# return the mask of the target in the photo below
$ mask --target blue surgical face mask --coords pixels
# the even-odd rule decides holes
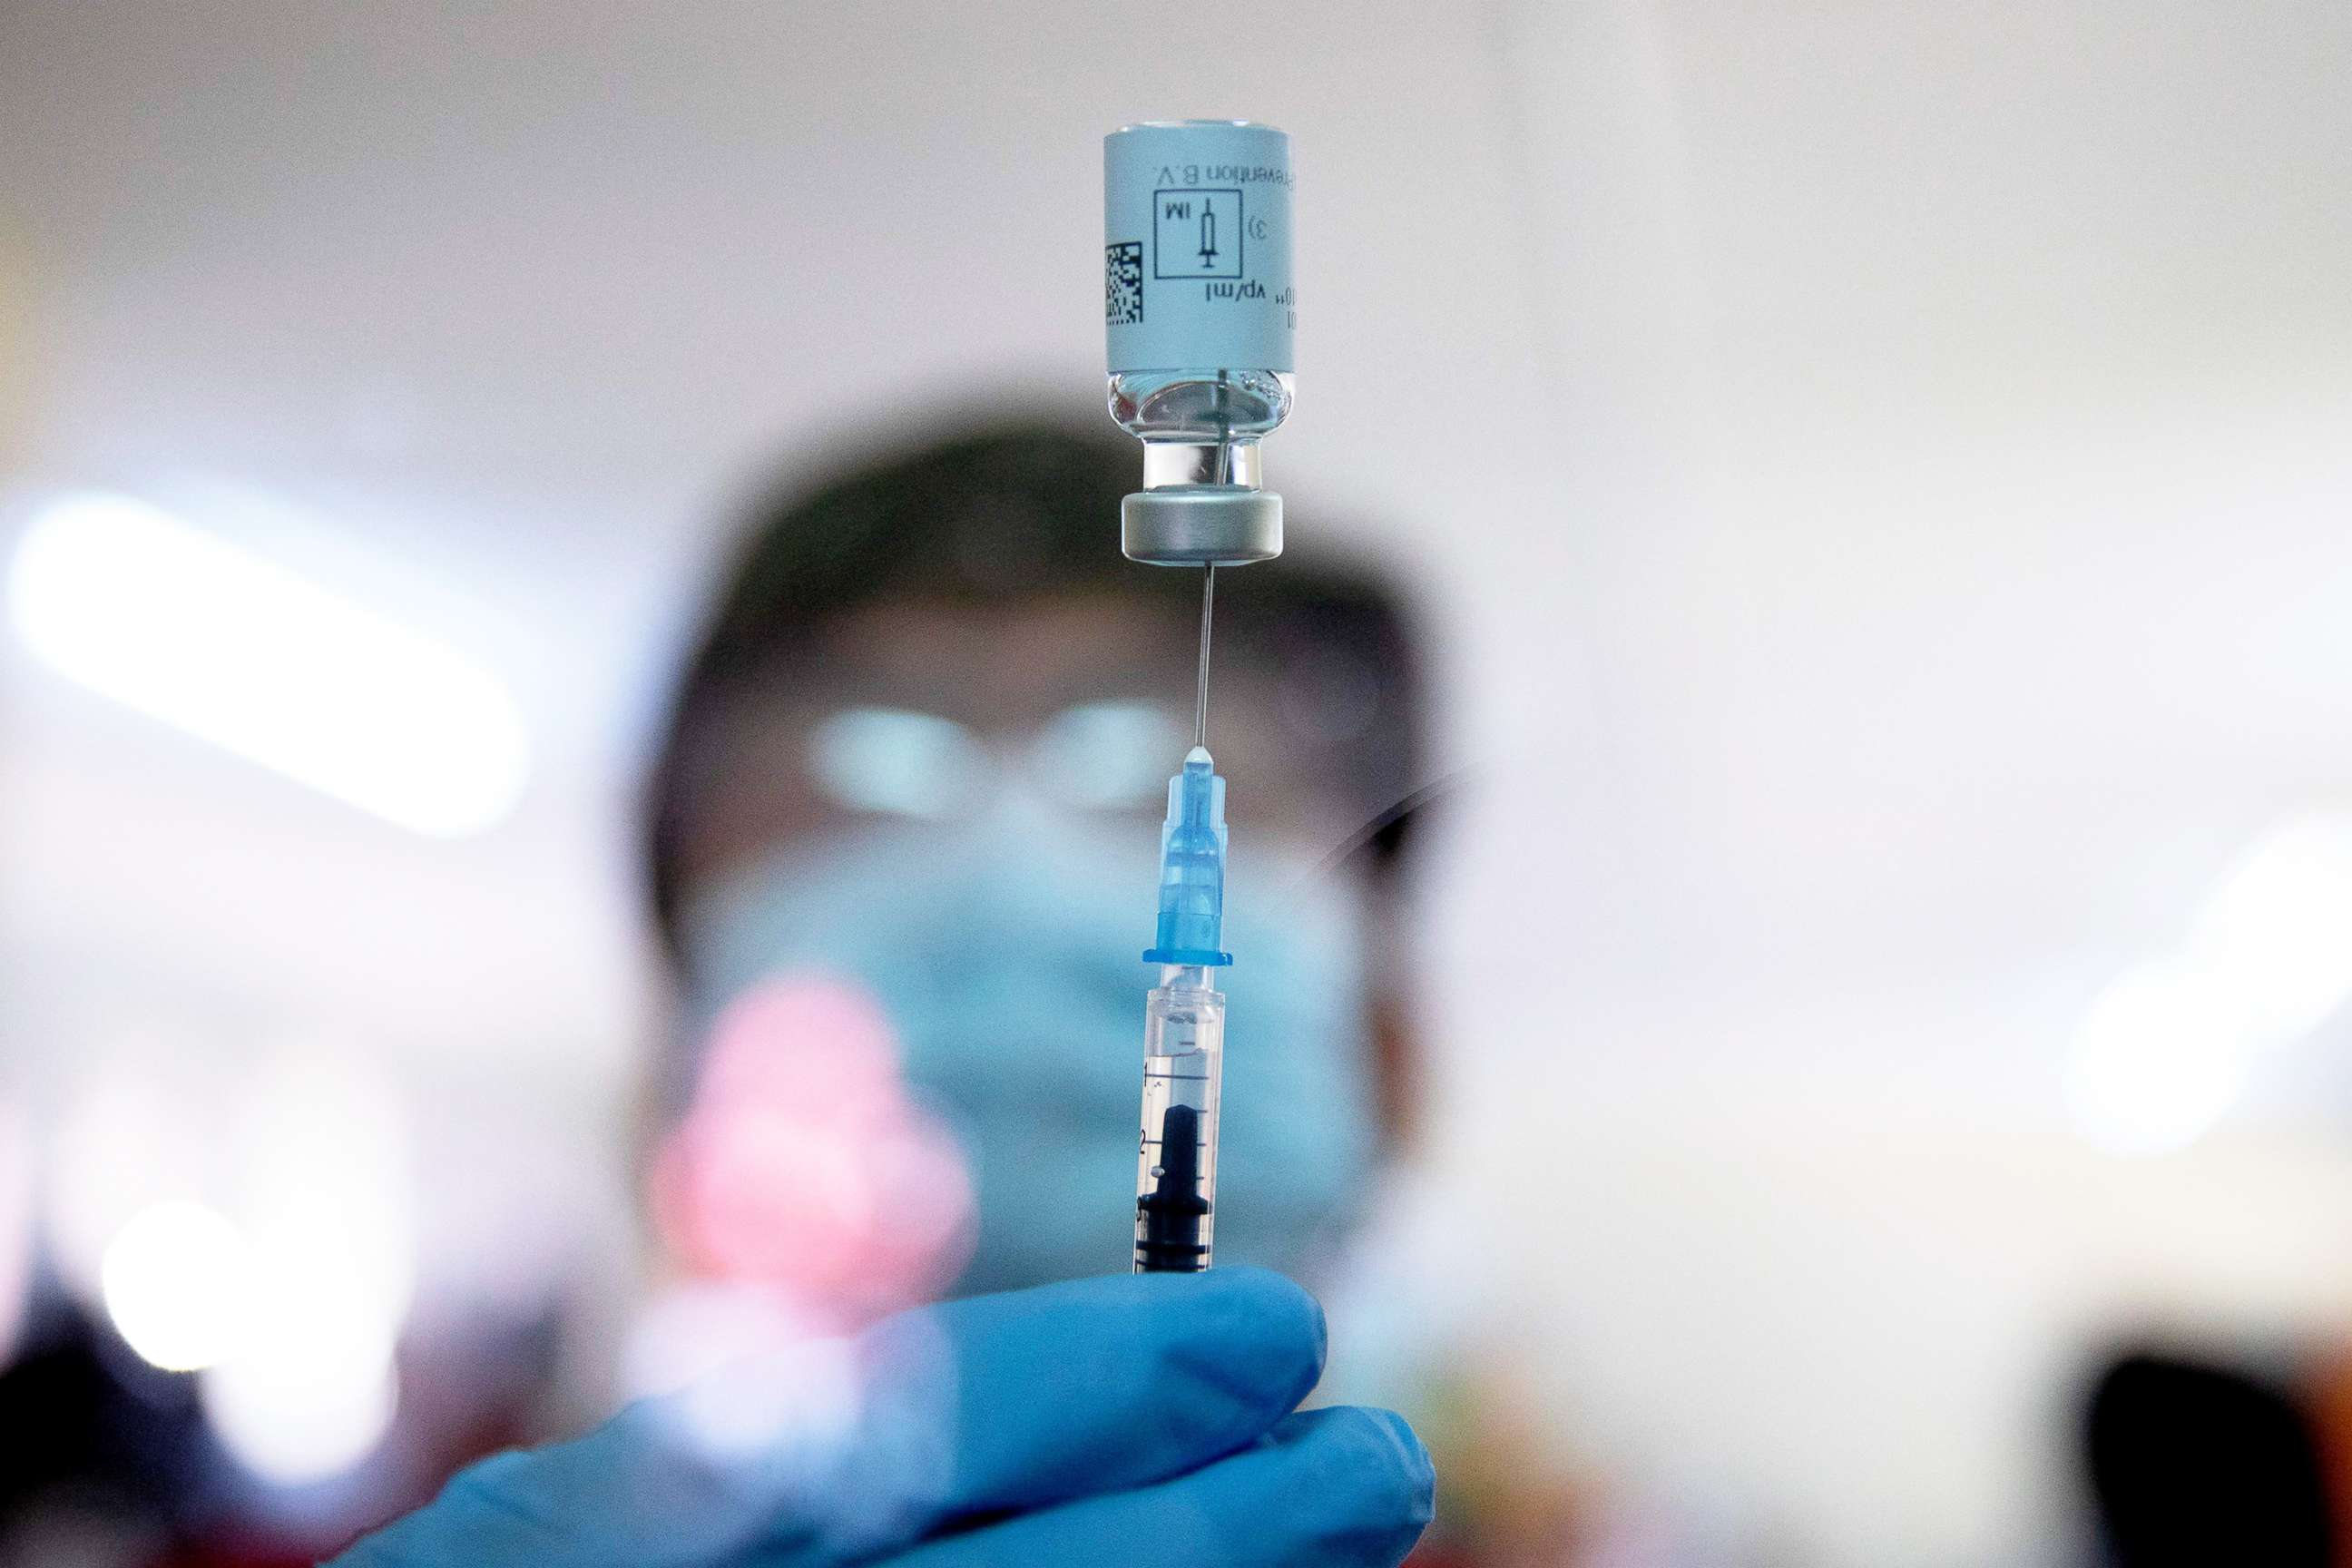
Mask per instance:
[[[1014,797],[976,824],[951,829],[893,823],[772,857],[691,898],[687,912],[688,1021],[698,1042],[727,1002],[764,980],[803,974],[855,983],[878,1001],[896,1030],[911,1090],[948,1120],[969,1157],[979,1212],[975,1253],[956,1289],[971,1293],[1126,1268],[1130,1255],[1144,996],[1159,972],[1140,961],[1155,912],[1156,836],[1149,826],[1048,819]],[[1218,1259],[1294,1269],[1361,1205],[1375,1139],[1358,894],[1336,878],[1314,875],[1306,858],[1254,853],[1243,826],[1235,831],[1224,931],[1236,965],[1223,974],[1229,1000],[1219,1176]]]

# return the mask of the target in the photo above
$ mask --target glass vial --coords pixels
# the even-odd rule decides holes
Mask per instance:
[[[1190,121],[1133,124],[1105,141],[1106,309],[1109,409],[1115,420],[1144,442],[1143,489],[1125,513],[1129,554],[1169,563],[1234,563],[1267,558],[1280,552],[1280,499],[1264,492],[1258,441],[1286,419],[1293,404],[1296,298],[1291,274],[1292,171],[1287,136],[1274,128],[1244,121]]]

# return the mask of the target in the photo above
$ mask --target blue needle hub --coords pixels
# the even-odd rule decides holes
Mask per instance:
[[[1224,816],[1225,781],[1216,773],[1210,752],[1197,745],[1187,754],[1181,771],[1171,780],[1168,815],[1162,830],[1162,855],[1156,944],[1143,954],[1144,961],[1159,964],[1206,967],[1230,966],[1234,959],[1220,948],[1227,831]]]

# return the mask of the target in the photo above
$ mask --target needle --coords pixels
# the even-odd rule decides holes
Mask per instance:
[[[1204,584],[1198,660],[1195,722],[1193,746],[1205,749],[1208,716],[1212,619],[1213,602],[1215,564],[1211,563],[1204,565]]]

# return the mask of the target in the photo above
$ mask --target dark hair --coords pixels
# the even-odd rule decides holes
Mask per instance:
[[[814,633],[833,616],[892,600],[981,604],[1091,589],[1183,612],[1199,600],[1196,574],[1128,563],[1117,549],[1120,498],[1139,484],[1139,448],[1121,436],[1042,420],[992,424],[887,453],[774,494],[755,510],[747,538],[686,664],[644,794],[643,846],[649,898],[664,943],[675,957],[690,831],[704,780],[727,766],[741,715],[809,654]],[[1339,657],[1356,662],[1378,707],[1360,728],[1379,738],[1332,762],[1358,786],[1368,820],[1395,805],[1421,781],[1421,675],[1417,646],[1401,595],[1377,572],[1312,547],[1267,566],[1218,574],[1217,634],[1221,650],[1273,660]],[[1404,838],[1402,820],[1367,841],[1378,865],[1392,866]],[[1318,536],[1311,510],[1293,506],[1292,538]]]

